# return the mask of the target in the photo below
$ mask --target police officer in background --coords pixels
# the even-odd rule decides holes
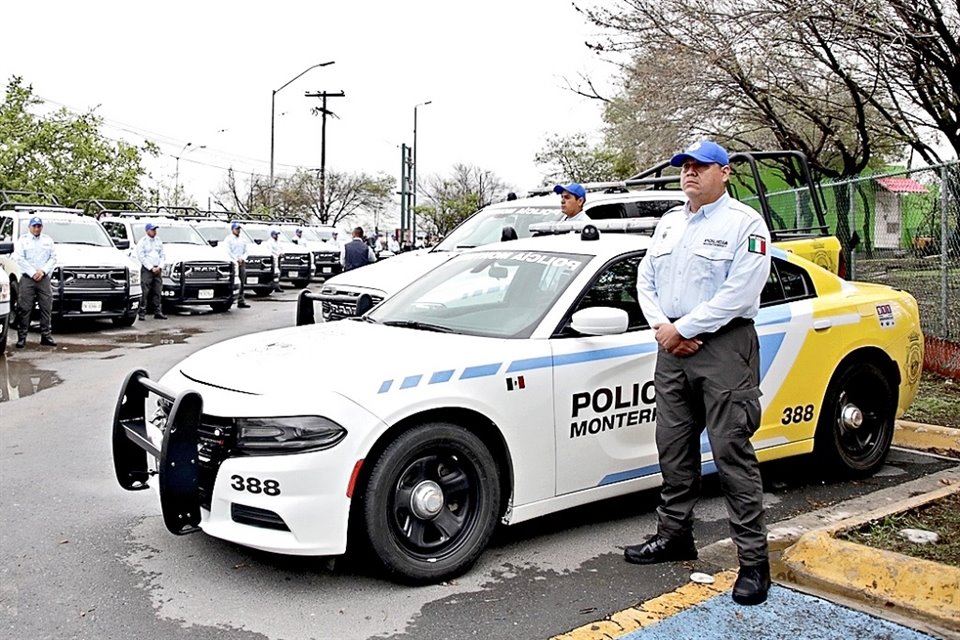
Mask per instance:
[[[651,246],[641,262],[637,282],[640,307],[653,328],[659,345],[655,376],[657,421],[656,438],[663,480],[656,533],[643,543],[624,548],[627,562],[646,564],[698,558],[692,532],[692,513],[700,492],[701,464],[700,434],[706,429],[727,507],[732,537],[737,546],[740,570],[732,595],[737,603],[751,605],[764,602],[771,584],[760,471],[750,439],[760,425],[758,337],[752,319],[758,314],[760,294],[770,274],[769,231],[762,217],[753,209],[731,198],[725,190],[730,173],[727,151],[713,141],[700,141],[673,157],[670,164],[681,168],[681,184],[689,203],[664,215],[656,228]]]
[[[34,216],[29,219],[29,232],[21,236],[15,245],[14,260],[22,273],[19,285],[19,297],[18,338],[15,348],[24,348],[28,332],[31,312],[36,298],[40,313],[41,346],[57,346],[52,336],[52,293],[50,274],[57,264],[55,245],[51,237],[42,233],[43,223],[40,217]]]
[[[343,266],[343,271],[351,270],[376,261],[376,257],[372,249],[364,240],[364,232],[361,226],[353,229],[351,241],[342,246],[340,259]]]
[[[283,251],[279,238],[281,233],[279,229],[273,228],[270,232],[270,239],[267,244],[271,252],[273,267],[274,280],[273,285],[274,292],[281,292],[282,288],[280,285],[280,261]]]
[[[137,258],[141,265],[141,287],[142,295],[141,306],[139,310],[139,320],[143,321],[150,308],[153,309],[155,319],[167,319],[162,310],[161,294],[162,290],[162,270],[165,260],[164,250],[162,241],[157,237],[158,225],[149,222],[145,224],[146,235],[137,243],[136,250]]]
[[[245,261],[248,256],[248,250],[247,243],[241,235],[241,223],[234,220],[231,224],[231,232],[225,241],[227,251],[229,256],[237,266],[237,272],[239,280],[238,308],[249,308],[250,305],[245,302],[245,290],[246,278]]]
[[[584,187],[577,183],[571,183],[566,185],[556,184],[553,191],[561,196],[561,210],[564,216],[560,221],[567,222],[589,221],[590,217],[582,210],[585,204],[586,191]]]

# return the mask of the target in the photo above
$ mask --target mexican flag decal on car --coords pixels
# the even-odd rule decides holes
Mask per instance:
[[[750,235],[748,239],[748,251],[762,255],[766,255],[767,249],[767,241],[763,236],[757,235]]]
[[[524,376],[519,376],[515,378],[506,378],[506,386],[508,391],[511,391],[525,388]]]

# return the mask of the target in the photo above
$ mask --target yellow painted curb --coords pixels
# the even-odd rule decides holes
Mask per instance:
[[[784,573],[781,577],[800,586],[808,586],[876,604],[887,610],[930,621],[949,629],[960,630],[960,568],[915,558],[834,538],[839,531],[848,530],[890,514],[906,511],[960,491],[960,486],[949,486],[936,491],[840,522],[830,528],[806,533],[792,546],[783,552],[779,566]]]
[[[587,624],[555,637],[550,640],[613,640],[638,629],[654,625],[673,615],[706,601],[731,589],[737,577],[737,571],[729,570],[714,575],[715,583],[708,585],[688,583],[669,593],[664,594],[633,607],[613,614],[607,619]]]
[[[938,450],[960,455],[960,429],[925,424],[901,420],[897,420],[893,441],[895,445],[922,450]]]

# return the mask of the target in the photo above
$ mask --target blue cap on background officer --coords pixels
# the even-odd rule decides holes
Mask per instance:
[[[38,216],[34,216],[30,218],[29,222],[29,226],[33,227],[34,226],[43,226],[43,224],[42,219]]]
[[[565,185],[561,184],[554,185],[554,192],[561,195],[561,210],[565,217],[565,221],[578,221],[590,218],[583,211],[586,195],[586,190],[581,184],[573,182]]]

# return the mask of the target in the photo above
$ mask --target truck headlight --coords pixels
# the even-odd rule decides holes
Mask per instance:
[[[128,268],[129,275],[129,279],[131,287],[135,286],[139,286],[141,282],[140,273],[140,269]]]
[[[338,424],[322,416],[291,416],[293,417],[241,418],[236,419],[237,433],[237,451],[249,455],[272,455],[288,453],[298,453],[328,449],[339,443],[346,435],[346,430]]]

